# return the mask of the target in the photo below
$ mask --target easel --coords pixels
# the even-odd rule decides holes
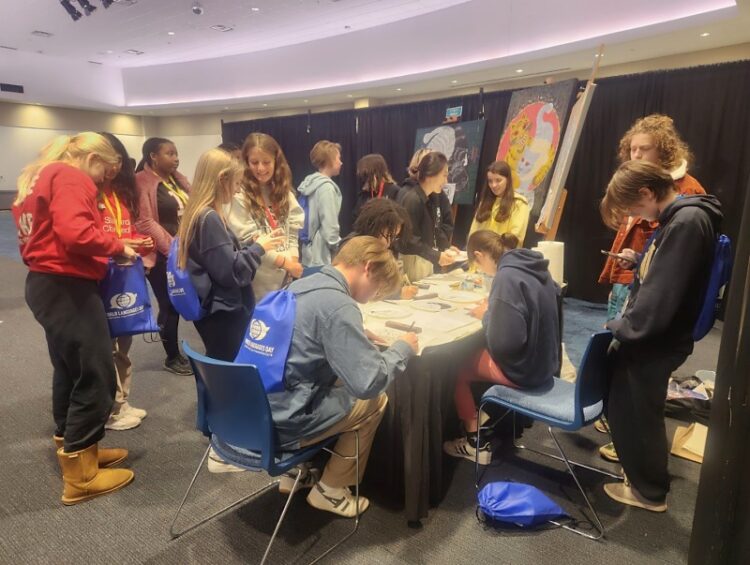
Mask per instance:
[[[543,235],[545,241],[552,241],[556,239],[557,234],[568,193],[567,189],[562,188],[554,209],[545,218],[540,218],[535,227],[536,232]],[[588,78],[587,87],[593,84],[597,75],[604,50],[604,46],[602,43],[598,49],[589,79]]]

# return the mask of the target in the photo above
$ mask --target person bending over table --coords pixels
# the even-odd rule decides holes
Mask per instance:
[[[407,362],[419,349],[415,333],[407,333],[381,353],[366,336],[361,313],[357,305],[392,292],[401,282],[398,266],[387,245],[375,237],[361,236],[352,239],[342,247],[331,265],[324,266],[321,271],[292,283],[288,289],[296,295],[296,319],[284,376],[285,390],[268,396],[281,447],[298,448],[312,445],[339,434],[334,450],[343,455],[353,455],[355,448],[354,430],[359,432],[360,476],[356,475],[355,461],[331,456],[318,482],[316,471],[305,466],[299,466],[301,488],[312,488],[306,500],[313,507],[346,517],[356,516],[355,498],[348,488],[362,480],[374,436],[387,404],[386,389],[394,377],[406,369]],[[280,491],[288,493],[294,485],[295,472],[283,476],[279,486]],[[359,513],[363,512],[369,507],[369,500],[360,496]]]
[[[552,280],[548,270],[548,262],[540,253],[526,249],[517,249],[518,237],[508,233],[501,235],[489,230],[480,230],[473,233],[468,240],[467,251],[469,258],[483,272],[494,277],[488,301],[473,309],[472,314],[482,319],[487,345],[459,375],[455,390],[455,403],[466,435],[444,443],[444,450],[448,455],[474,460],[478,452],[479,463],[485,465],[490,463],[492,456],[489,434],[482,432],[477,444],[477,409],[470,387],[471,382],[484,381],[516,388],[533,388],[548,385],[560,367],[560,325],[558,311],[559,286]]]

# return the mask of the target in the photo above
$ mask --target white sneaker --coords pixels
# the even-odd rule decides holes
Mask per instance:
[[[208,471],[212,473],[222,473],[243,472],[247,470],[247,469],[234,465],[225,461],[217,454],[213,448],[210,448],[208,459]]]
[[[466,436],[453,440],[444,442],[443,447],[445,453],[453,457],[464,458],[474,463],[478,453],[478,463],[481,465],[490,465],[492,458],[492,451],[489,442],[485,442],[478,450],[472,445]]]
[[[147,411],[143,409],[133,407],[129,403],[125,402],[120,409],[120,414],[125,413],[138,418],[142,420],[146,418],[147,414]]]
[[[302,464],[297,466],[296,470],[291,470],[281,476],[279,480],[278,489],[281,494],[289,494],[294,487],[297,473],[302,473],[296,487],[295,492],[305,489],[311,488],[320,480],[320,470],[311,467],[307,464]]]
[[[141,419],[126,413],[112,414],[105,424],[105,429],[109,430],[120,431],[132,429],[139,426],[141,423]]]
[[[348,488],[334,488],[325,486],[319,481],[311,490],[307,497],[307,502],[312,506],[317,509],[329,512],[343,517],[352,518],[357,514],[356,510],[355,497]],[[361,495],[359,498],[359,513],[362,514],[369,508],[369,500]]]

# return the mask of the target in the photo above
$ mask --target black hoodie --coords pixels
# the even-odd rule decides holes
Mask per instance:
[[[608,327],[619,342],[658,346],[688,346],[691,350],[693,345],[692,332],[701,308],[712,265],[716,237],[720,231],[722,216],[720,201],[710,194],[680,197],[663,210],[658,220],[661,227],[643,255],[627,306],[621,319],[609,322]]]
[[[549,274],[547,261],[540,253],[525,249],[516,249],[506,253],[501,257],[489,296],[488,309],[483,321],[489,353],[508,379],[523,388],[538,387],[550,383],[559,370],[561,341],[558,302],[560,290]]]

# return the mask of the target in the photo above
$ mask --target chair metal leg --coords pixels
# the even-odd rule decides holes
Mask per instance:
[[[314,565],[332,552],[357,532],[360,520],[360,508],[359,503],[360,499],[359,490],[359,435],[357,430],[355,430],[355,456],[349,456],[341,455],[333,450],[325,449],[334,456],[347,460],[355,459],[356,479],[355,484],[355,495],[356,515],[354,525],[351,531],[342,538],[322,554],[309,563]]]
[[[210,450],[210,444],[206,450],[195,472],[186,492],[176,512],[173,520],[170,526],[170,534],[172,539],[176,539],[200,526],[251,498],[263,492],[276,485],[279,481],[274,481],[234,502],[185,529],[181,531],[175,531],[175,526],[181,511],[204,465]]]
[[[566,462],[574,466],[592,471],[602,475],[610,477],[619,480],[624,480],[624,476],[614,473],[598,467],[592,466],[574,461],[565,459],[555,454],[535,449],[522,444],[517,443],[515,431],[515,417],[513,420],[513,444],[514,448],[528,451],[554,459],[562,462]]]
[[[595,536],[587,532],[571,526],[567,524],[550,520],[550,522],[572,532],[592,540],[596,540],[601,539],[604,535],[604,528],[599,518],[597,513],[591,504],[574,471],[570,461],[567,458],[556,437],[553,432],[552,428],[548,426],[548,430],[561,456],[561,458],[565,463],[569,472],[572,476],[588,507],[593,516],[596,523],[592,525],[598,530],[598,535]]]
[[[293,497],[296,492],[298,483],[303,472],[299,469],[294,484],[288,496],[284,507],[276,525],[261,561],[261,565],[265,563],[272,545],[274,542],[283,520],[291,503]]]

